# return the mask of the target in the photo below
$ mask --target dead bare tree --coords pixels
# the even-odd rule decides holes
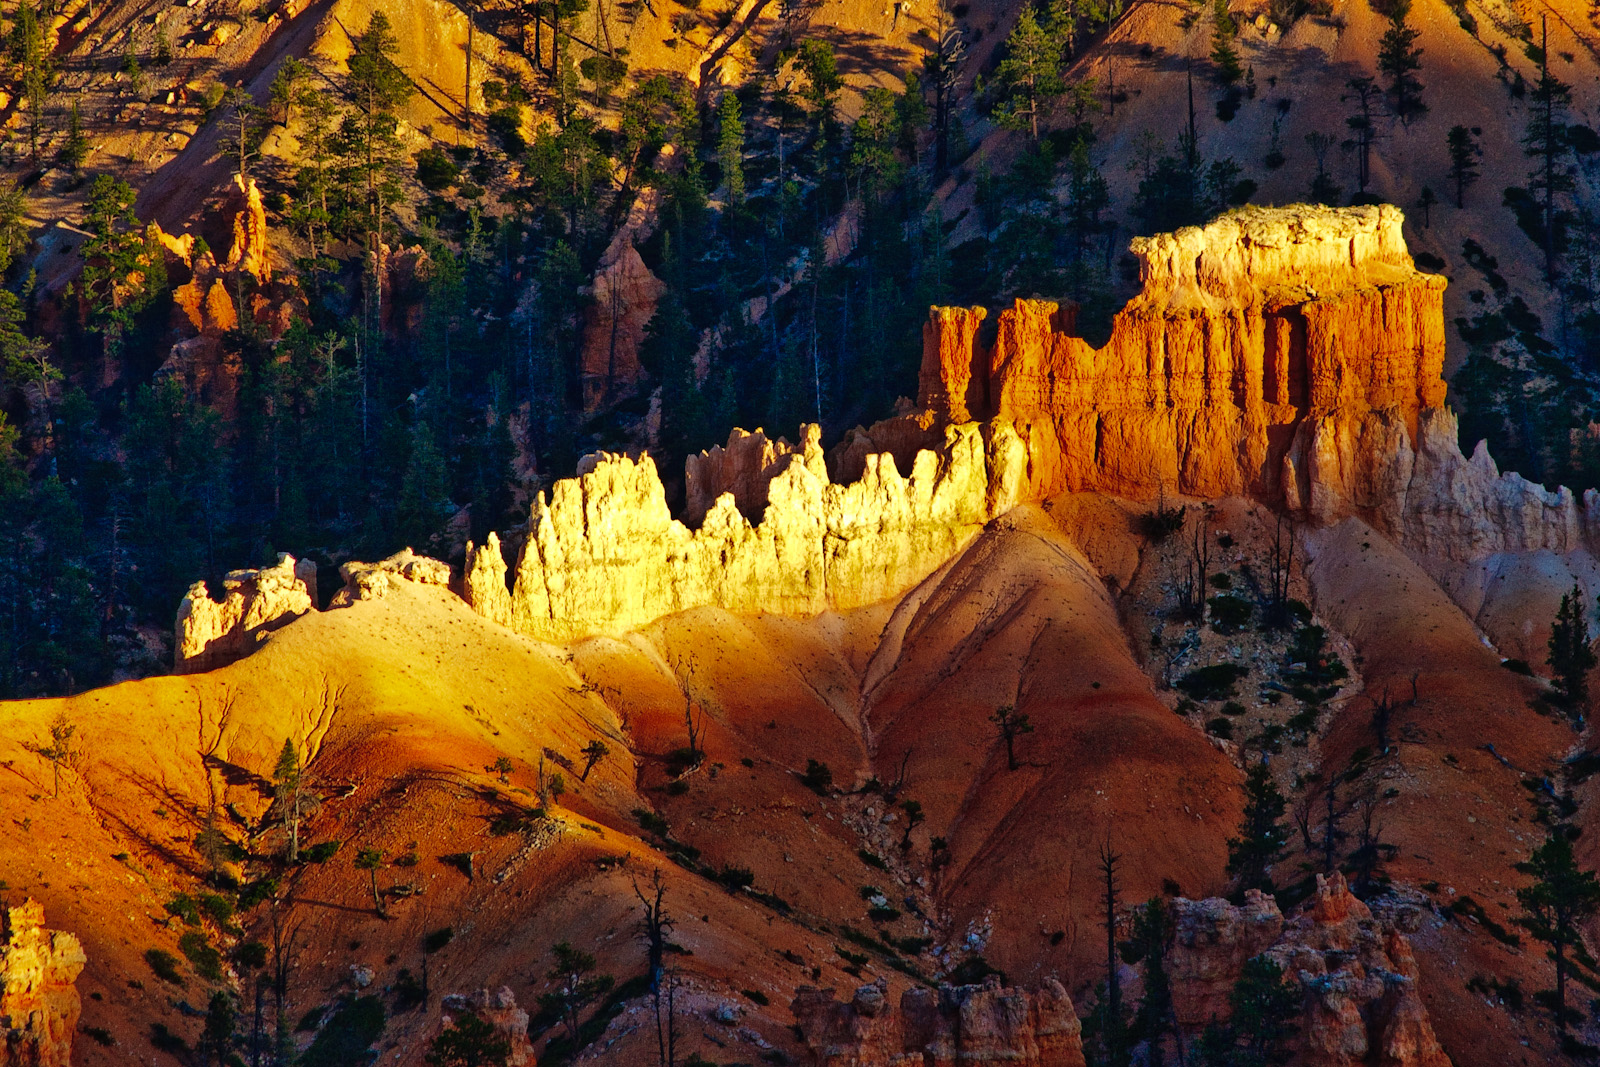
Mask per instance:
[[[644,910],[639,927],[639,936],[646,944],[648,973],[654,1008],[660,1063],[665,1067],[675,1062],[675,1033],[672,1021],[672,1004],[671,979],[667,974],[664,963],[667,949],[667,938],[675,924],[664,908],[666,883],[659,868],[652,872],[647,891],[634,879],[633,888]],[[663,1006],[667,1010],[663,1018]]]
[[[1291,575],[1295,551],[1295,527],[1293,521],[1279,513],[1276,520],[1271,556],[1269,560],[1269,582],[1266,618],[1268,625],[1281,628],[1289,625],[1288,608]]]
[[[1197,619],[1203,618],[1206,599],[1206,587],[1209,576],[1210,556],[1210,542],[1206,532],[1211,509],[1207,508],[1198,511],[1184,565],[1184,574],[1179,586],[1179,596],[1180,608],[1186,616]]]

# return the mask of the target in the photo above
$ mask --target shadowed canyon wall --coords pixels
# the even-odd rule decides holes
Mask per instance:
[[[1339,209],[1305,206],[1239,209],[1203,227],[1133,240],[1144,288],[1115,318],[1109,341],[1098,349],[1074,334],[1074,308],[1021,300],[997,314],[991,341],[985,339],[985,309],[933,308],[926,324],[918,403],[908,413],[852,432],[827,456],[816,427],[804,427],[799,446],[736,430],[726,444],[687,459],[684,519],[673,518],[652,458],[597,453],[534,502],[526,546],[509,567],[497,539],[469,546],[460,593],[481,614],[529,636],[557,641],[624,632],[667,614],[700,606],[795,615],[855,607],[899,595],[943,565],[991,519],[1016,505],[1067,491],[1096,490],[1134,499],[1249,496],[1317,524],[1356,514],[1402,544],[1439,579],[1497,553],[1581,549],[1600,528],[1600,494],[1546,489],[1498,470],[1481,445],[1469,459],[1457,447],[1455,416],[1444,407],[1444,278],[1417,272],[1404,243],[1400,210],[1384,205]],[[241,605],[218,612],[198,584],[179,612],[179,658],[246,647],[239,628],[270,628]]]

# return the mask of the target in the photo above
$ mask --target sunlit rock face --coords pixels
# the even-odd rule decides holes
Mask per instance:
[[[74,984],[88,960],[76,935],[45,929],[43,906],[30,900],[8,910],[0,938],[0,1067],[70,1067],[73,1038],[81,1010],[81,1000]]]
[[[1309,493],[1304,428],[1327,422],[1354,437],[1375,413],[1388,416],[1415,438],[1421,413],[1443,402],[1443,279],[1415,271],[1400,234],[1401,212],[1389,206],[1337,209],[1303,207],[1238,211],[1205,226],[1133,241],[1145,290],[1114,318],[1109,341],[1097,349],[1073,333],[1073,313],[1045,301],[1019,301],[998,314],[993,343],[978,343],[983,310],[936,309],[925,327],[921,401],[944,419],[1007,422],[1023,443],[1027,455],[1026,498],[1088,488],[1140,499],[1166,493],[1208,497],[1249,495],[1297,506]]]
[[[213,600],[204,581],[195,582],[180,605],[176,622],[175,661],[180,673],[209,670],[245,655],[266,633],[314,609],[316,597],[316,566],[309,561],[297,561],[291,556],[281,553],[277,563],[270,567],[229,572],[224,581],[224,600]]]
[[[1400,543],[1439,579],[1500,553],[1584,549],[1600,529],[1600,495],[1552,491],[1498,470],[1484,449],[1463,456],[1444,397],[1443,278],[1415,270],[1402,237],[1400,210],[1387,205],[1339,208],[1243,208],[1200,227],[1133,240],[1144,288],[1114,319],[1109,340],[1098,349],[1075,333],[1075,308],[1021,300],[992,317],[982,308],[932,308],[926,325],[917,403],[903,402],[902,415],[850,432],[827,454],[817,426],[802,427],[798,445],[745,430],[685,462],[685,506],[675,518],[653,458],[597,453],[532,503],[528,535],[516,559],[506,559],[496,538],[470,546],[456,589],[479,613],[524,634],[555,642],[626,631],[668,614],[698,607],[804,615],[865,605],[903,594],[959,552],[986,523],[1017,504],[1087,489],[1134,499],[1248,496],[1315,524],[1357,515]],[[277,619],[308,609],[293,595],[264,595],[256,578],[218,607],[196,587],[180,612],[178,658],[236,656]],[[378,594],[389,580],[449,583],[443,564],[399,563],[352,565],[336,607]]]

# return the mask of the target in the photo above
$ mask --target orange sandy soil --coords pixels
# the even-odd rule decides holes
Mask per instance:
[[[1096,853],[1108,832],[1121,855],[1123,901],[1143,901],[1171,881],[1192,897],[1223,890],[1226,845],[1242,806],[1237,748],[1207,737],[1162,688],[1147,638],[1173,552],[1138,537],[1133,505],[1082,494],[1012,511],[900,602],[806,620],[700,610],[661,620],[637,633],[555,649],[508,633],[440,590],[420,587],[293,622],[247,659],[209,674],[135,681],[66,700],[0,704],[0,868],[9,898],[38,897],[52,927],[77,932],[88,950],[83,1025],[110,1030],[114,1048],[80,1037],[75,1055],[86,1066],[149,1059],[152,1022],[193,1039],[199,1024],[175,1005],[204,1006],[206,985],[190,972],[182,989],[161,982],[142,958],[152,946],[176,953],[181,926],[162,907],[175,892],[198,892],[203,866],[192,845],[213,789],[227,834],[263,858],[281,846],[281,832],[264,822],[272,765],[286,736],[306,749],[322,803],[303,839],[345,842],[330,862],[302,867],[284,893],[300,934],[291,998],[295,1016],[350,989],[352,964],[372,968],[374,992],[423,967],[422,935],[448,925],[456,937],[428,961],[430,1004],[390,1021],[385,1062],[420,1063],[444,993],[507,985],[534,1011],[555,942],[570,939],[621,981],[644,971],[632,880],[663,871],[685,980],[686,1047],[718,1060],[758,1060],[761,1040],[798,1056],[787,1004],[802,982],[849,988],[863,980],[843,972],[844,927],[874,932],[860,888],[877,887],[902,914],[886,932],[935,938],[934,950],[906,961],[926,975],[960,959],[969,936],[1015,981],[1060,974],[1084,1010],[1098,969]],[[1437,902],[1413,937],[1436,1030],[1457,1064],[1542,1063],[1554,1054],[1540,1014],[1488,1006],[1464,985],[1475,974],[1546,984],[1539,951],[1505,946],[1477,923],[1441,911],[1464,894],[1509,928],[1518,861],[1542,835],[1520,773],[1546,774],[1575,744],[1571,730],[1528,709],[1538,684],[1504,669],[1471,622],[1423,572],[1380,536],[1353,521],[1305,535],[1296,583],[1357,669],[1313,742],[1275,765],[1340,767],[1372,737],[1370,692],[1404,693],[1417,671],[1419,701],[1396,712],[1393,750],[1371,766],[1395,792],[1380,809],[1385,840],[1400,848],[1387,871],[1413,897]],[[583,783],[568,769],[556,836],[490,833],[495,817],[531,810],[541,755],[552,772],[597,737],[613,750]],[[633,811],[651,808],[709,864],[749,867],[757,888],[787,901],[789,914],[672,863]],[[819,798],[798,780],[809,758],[828,763],[841,790],[900,780],[928,815],[903,849],[904,816],[871,791]],[[646,1063],[655,1055],[646,1001],[634,1001],[590,1053],[608,1063]],[[1271,519],[1248,504],[1224,501],[1209,521],[1238,539],[1222,567],[1260,560]],[[60,708],[78,725],[83,756],[51,799],[49,765],[30,752]],[[685,745],[686,698],[704,735],[705,763],[670,794],[666,756]],[[383,850],[379,883],[423,889],[377,918],[355,850]],[[1014,773],[986,718],[1002,703],[1015,703],[1037,729],[1019,739]],[[861,975],[910,981],[874,954]],[[950,863],[930,867],[930,837],[949,841]],[[268,939],[265,908],[246,918],[251,936]],[[508,785],[486,768],[503,754],[514,764]],[[474,879],[441,857],[472,851]],[[1279,865],[1283,881],[1297,877],[1298,854]],[[888,872],[867,866],[861,849],[884,858]]]

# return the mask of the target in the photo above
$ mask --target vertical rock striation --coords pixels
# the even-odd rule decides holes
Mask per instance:
[[[81,1010],[81,1001],[74,984],[86,963],[86,955],[74,934],[45,930],[43,906],[31,900],[9,909],[0,944],[0,1067],[70,1067],[73,1036]]]

